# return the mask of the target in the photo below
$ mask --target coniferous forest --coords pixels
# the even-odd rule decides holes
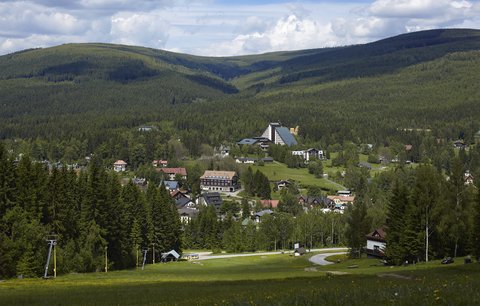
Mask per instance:
[[[147,262],[159,261],[161,253],[172,250],[195,249],[236,252],[285,249],[297,242],[308,248],[328,246],[348,246],[353,257],[363,254],[367,233],[382,226],[387,232],[386,260],[394,265],[450,256],[480,256],[480,92],[477,87],[480,68],[480,30],[433,30],[407,34],[363,45],[226,58],[199,57],[139,47],[101,44],[69,44],[52,48],[27,50],[0,57],[0,277],[42,276],[47,255],[46,237],[56,237],[58,273],[99,271],[105,269],[105,256],[111,269],[133,268],[142,260],[142,251],[148,249]],[[323,178],[327,162],[315,160],[308,164],[291,154],[294,149],[320,148],[326,152],[328,167],[338,169],[329,179],[355,192],[355,200],[342,214],[322,212],[321,207],[302,207],[297,203],[300,195],[322,198],[333,191],[313,185],[293,186],[281,191],[272,189],[274,182],[261,170],[238,166],[232,158],[209,159],[220,145],[231,146],[231,156],[268,156],[289,168],[308,168],[308,173],[318,179]],[[168,159],[169,167],[186,167],[190,176],[180,183],[196,198],[201,195],[199,179],[204,170],[231,170],[240,174],[245,199],[239,203],[229,199],[220,207],[207,206],[200,208],[197,217],[187,223],[181,223],[175,203],[151,163],[157,159]],[[236,146],[239,139],[260,135],[269,122],[279,122],[288,127],[299,127],[296,147],[271,145],[266,153],[257,148]],[[264,208],[249,203],[274,197],[280,200],[274,215],[265,215],[260,223],[254,223],[254,215]],[[121,176],[110,169],[113,162],[120,159],[128,163],[130,172],[127,183],[121,184]],[[369,163],[384,166],[386,170],[374,173],[359,167],[359,154],[367,155]],[[134,175],[152,182],[142,189],[132,181]],[[466,174],[472,174],[473,182],[465,182]]]

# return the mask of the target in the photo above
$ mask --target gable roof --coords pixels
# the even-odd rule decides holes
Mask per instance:
[[[169,190],[178,189],[179,187],[178,181],[164,181],[164,183],[165,187],[169,189]]]
[[[124,161],[122,160],[118,160],[113,164],[116,165],[126,165],[128,164]]]
[[[186,197],[180,197],[179,199],[175,200],[175,204],[178,209],[185,207],[188,204],[193,202],[192,200]]]
[[[385,241],[386,234],[385,229],[384,227],[376,229],[375,230],[367,235],[367,239],[370,240],[378,241],[383,242]]]
[[[206,193],[202,194],[202,196],[204,200],[207,205],[213,205],[216,207],[220,207],[223,202],[223,200],[218,192],[209,192],[211,193]]]
[[[204,172],[204,174],[199,178],[204,179],[227,179],[232,180],[235,175],[236,177],[236,172],[232,171],[212,171],[208,170]]]
[[[171,250],[171,251],[163,253],[162,254],[162,259],[164,259],[171,255],[172,256],[176,258],[176,259],[180,258],[180,255],[175,250]]]
[[[279,200],[261,200],[260,202],[262,206],[263,207],[267,208],[269,207],[273,208],[277,208],[278,204],[279,204]]]
[[[297,144],[297,142],[294,137],[290,132],[288,128],[284,127],[276,127],[276,130],[279,135],[282,139],[284,143],[288,146],[298,145]]]
[[[187,176],[187,173],[185,168],[161,168],[157,170],[165,173],[168,174],[179,174],[183,176]]]

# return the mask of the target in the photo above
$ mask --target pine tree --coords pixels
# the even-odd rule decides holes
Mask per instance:
[[[398,179],[393,183],[392,195],[388,205],[386,236],[387,245],[386,250],[386,256],[387,260],[398,265],[404,262],[406,252],[401,242],[401,238],[404,233],[406,225],[405,216],[407,207],[409,202],[407,189],[403,183]]]
[[[347,219],[347,227],[345,235],[346,235],[347,244],[350,250],[350,255],[355,258],[360,257],[366,244],[366,236],[370,230],[371,221],[367,214],[367,210],[366,197],[357,195],[353,205],[349,206],[346,213]]]

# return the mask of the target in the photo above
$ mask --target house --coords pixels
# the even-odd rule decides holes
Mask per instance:
[[[168,165],[168,161],[166,160],[153,160],[152,164],[153,166],[153,167],[157,168],[161,167],[162,168],[166,168]]]
[[[276,181],[276,186],[279,191],[285,188],[288,188],[292,183],[290,181],[286,180],[282,180],[277,182]]]
[[[273,214],[273,211],[269,209],[267,209],[256,213],[254,216],[255,220],[256,223],[260,223],[261,219],[264,215],[269,215]]]
[[[260,200],[260,203],[263,208],[277,208],[279,203],[279,200]]]
[[[151,131],[155,129],[155,127],[146,125],[142,125],[144,126],[140,126],[138,129],[138,131],[143,132],[147,132]]]
[[[264,137],[253,137],[251,138],[245,138],[237,142],[237,145],[243,146],[244,145],[250,146],[255,145],[259,146],[264,151],[268,149],[269,145],[271,142],[268,138]]]
[[[474,178],[472,174],[467,170],[464,174],[464,184],[467,185],[474,185]]]
[[[180,255],[175,250],[171,250],[171,251],[165,253],[161,253],[161,260],[162,262],[173,261],[177,261],[180,257]]]
[[[175,191],[179,190],[179,185],[178,181],[163,181],[163,183],[165,186],[166,190],[170,192],[171,193],[175,192]]]
[[[297,142],[295,138],[290,132],[289,128],[284,127],[279,123],[270,123],[262,135],[262,137],[269,139],[272,143],[282,145],[292,146],[297,145]]]
[[[233,192],[240,187],[239,180],[236,172],[232,171],[213,171],[207,170],[200,178],[200,186],[202,190],[209,191],[214,191]]]
[[[177,208],[178,209],[187,208],[192,209],[196,209],[196,205],[197,206],[190,198],[184,197],[180,197],[182,198],[175,199],[175,204]]]
[[[258,162],[258,159],[256,158],[241,157],[237,157],[239,158],[236,158],[236,163],[249,164],[254,164]]]
[[[336,204],[351,204],[354,202],[355,198],[355,196],[334,196],[330,195],[326,197],[331,200]]]
[[[385,254],[386,243],[385,236],[386,238],[385,228],[379,228],[370,233],[366,236],[367,240],[367,244],[365,250],[368,257],[384,258]]]
[[[335,203],[330,199],[324,196],[317,196],[319,197],[311,196],[306,196],[300,195],[298,199],[299,204],[300,204],[305,207],[309,207],[311,208],[316,206],[327,207],[331,207],[335,205]]]
[[[222,145],[218,148],[215,148],[214,153],[215,156],[218,156],[222,158],[228,157],[230,152],[230,147],[228,146]]]
[[[187,178],[187,172],[185,168],[160,168],[155,170],[157,170],[157,172],[163,172],[168,180],[172,181],[177,179],[177,175],[179,175],[181,179],[186,180]]]
[[[113,170],[116,172],[122,172],[126,171],[126,169],[127,163],[125,161],[121,160],[117,160],[113,165]]]
[[[196,218],[199,212],[198,211],[198,210],[186,207],[182,207],[184,208],[177,209],[180,219],[181,223],[185,223],[183,224],[189,223],[192,219]]]
[[[338,190],[337,193],[338,196],[351,196],[351,191],[349,190]]]
[[[294,252],[294,256],[301,256],[307,253],[305,248],[303,247],[297,247],[299,248],[295,248]]]
[[[454,149],[455,148],[462,149],[464,149],[468,147],[465,143],[464,140],[460,139],[453,142]]]
[[[314,148],[309,148],[311,149],[303,150],[292,151],[292,155],[297,156],[301,156],[307,162],[311,160],[312,159],[317,159],[321,160],[325,159],[323,150],[319,150]]]
[[[201,205],[210,206],[214,206],[218,211],[223,203],[223,200],[218,192],[206,192],[208,193],[203,193],[198,199],[198,204]]]
[[[134,184],[140,188],[142,190],[146,190],[148,184],[146,178],[138,178],[136,177],[132,179],[133,184]]]

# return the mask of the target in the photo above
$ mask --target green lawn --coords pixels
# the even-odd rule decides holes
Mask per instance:
[[[330,190],[335,191],[345,189],[345,187],[341,185],[324,178],[316,178],[314,175],[310,174],[306,168],[289,168],[284,164],[277,162],[267,163],[263,166],[259,166],[255,165],[251,167],[254,171],[258,169],[262,172],[268,177],[270,181],[289,180],[293,180],[300,183],[304,187],[310,185],[314,186],[318,186],[325,190]]]
[[[405,267],[387,267],[378,265],[379,261],[370,259],[346,260],[338,264],[323,267],[312,265],[308,260],[308,255],[303,257],[293,257],[288,254],[278,255],[220,259],[194,262],[180,262],[164,264],[148,265],[144,271],[138,270],[118,271],[106,273],[73,274],[47,280],[38,279],[10,280],[0,282],[0,305],[40,304],[45,305],[211,305],[362,305],[369,303],[379,305],[393,304],[406,305],[412,304],[425,305],[439,304],[462,305],[480,305],[480,264],[463,265],[460,260],[451,265],[442,265],[437,261]],[[347,275],[332,275],[331,271],[347,272]],[[353,265],[359,267],[349,268]]]

